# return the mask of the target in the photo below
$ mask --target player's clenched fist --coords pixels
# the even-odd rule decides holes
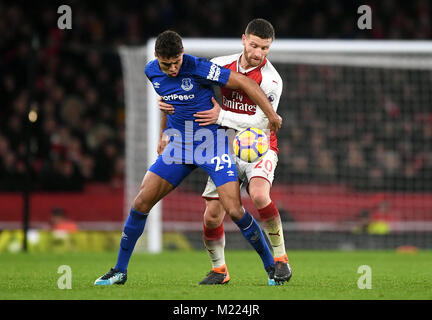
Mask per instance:
[[[282,118],[280,115],[276,114],[270,118],[269,119],[269,129],[276,132],[277,131],[281,128],[282,124]]]

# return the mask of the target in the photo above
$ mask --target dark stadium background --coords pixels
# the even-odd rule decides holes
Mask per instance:
[[[1,1],[0,7],[0,230],[20,228],[24,208],[23,191],[30,190],[30,221],[44,222],[34,227],[46,227],[55,209],[63,210],[68,217],[76,221],[109,221],[116,230],[123,220],[123,189],[125,166],[125,107],[121,63],[115,48],[121,45],[143,45],[148,39],[167,29],[175,29],[184,37],[240,38],[245,26],[250,19],[257,17],[266,18],[274,24],[277,38],[298,39],[395,39],[430,40],[432,33],[431,6],[428,0],[402,1],[322,1],[314,0],[266,1],[226,0],[204,1],[192,0],[180,1],[161,0],[153,1],[67,1],[59,3],[51,1]],[[411,131],[409,122],[404,129],[413,135],[412,155],[409,162],[412,166],[396,172],[395,180],[384,180],[381,184],[352,185],[358,189],[375,191],[379,200],[380,192],[417,191],[432,192],[432,159],[424,158],[420,151],[432,147],[432,130]],[[290,170],[290,179],[275,177],[285,184],[303,182],[314,183],[331,182],[335,179],[350,184],[344,166],[337,166],[334,174],[304,169],[304,160],[317,153],[313,148],[320,144],[318,136],[309,136],[306,125],[278,138],[281,143],[280,168],[284,166],[284,139],[297,143],[303,152],[294,164],[286,164],[286,170]],[[373,13],[373,29],[360,31],[357,26],[357,7],[362,4],[369,4]],[[72,30],[57,29],[58,9],[59,4],[68,4],[72,9]],[[392,144],[407,132],[395,133],[378,126],[370,126],[371,133]],[[28,122],[29,98],[38,116],[36,123]],[[429,126],[432,120],[432,113],[431,109],[417,111]],[[343,160],[320,149],[321,163],[330,156],[336,163]],[[378,170],[368,162],[359,170],[367,176],[370,170]],[[32,43],[36,39],[39,44],[37,52],[32,52]],[[33,60],[35,68],[34,82],[29,71]],[[364,156],[369,162],[374,149]],[[358,205],[372,205],[368,199]],[[386,181],[400,181],[387,185]],[[388,112],[401,112],[396,108]],[[396,148],[396,152],[405,152]]]

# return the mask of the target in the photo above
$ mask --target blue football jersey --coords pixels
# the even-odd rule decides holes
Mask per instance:
[[[233,181],[237,181],[237,172],[234,160],[230,154],[228,140],[225,136],[220,137],[217,130],[219,126],[215,124],[201,127],[195,120],[194,113],[214,108],[210,98],[214,96],[213,85],[225,86],[228,81],[231,71],[205,59],[184,54],[182,65],[176,77],[170,77],[161,71],[157,59],[149,62],[145,69],[146,75],[151,82],[157,94],[161,96],[164,101],[174,106],[176,112],[172,115],[168,115],[167,129],[172,129],[180,131],[171,136],[171,141],[165,148],[163,152],[152,165],[149,170],[176,186],[198,166],[210,175],[217,186]],[[205,143],[199,138],[195,140],[195,134],[200,138],[203,131],[210,133],[209,141],[205,137]],[[175,135],[180,135],[182,139],[176,140]],[[197,132],[201,128],[210,129]]]
[[[228,81],[231,71],[218,65],[213,63],[206,59],[184,54],[183,57],[183,62],[178,74],[176,77],[171,77],[161,71],[157,59],[151,61],[146,65],[145,74],[151,82],[158,95],[162,97],[163,101],[172,105],[176,108],[174,115],[168,115],[167,128],[173,128],[178,130],[184,135],[186,121],[193,122],[193,131],[200,128],[193,115],[197,112],[212,109],[211,97],[214,97],[213,85],[225,86]],[[215,124],[204,127],[215,131],[219,126]]]

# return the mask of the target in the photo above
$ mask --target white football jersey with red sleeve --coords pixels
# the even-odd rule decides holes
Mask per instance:
[[[238,89],[234,90],[229,88],[221,87],[222,102],[221,105],[222,110],[216,123],[220,125],[240,131],[249,127],[255,127],[264,130],[268,128],[268,119],[261,109],[249,98],[243,90]],[[266,58],[261,65],[248,70],[244,73],[240,71],[239,64],[241,53],[232,55],[213,58],[212,62],[224,67],[241,73],[255,81],[259,85],[270,101],[275,111],[277,110],[282,91],[282,80],[279,74],[269,61]],[[270,140],[270,148],[277,153],[278,151],[276,135],[271,131]]]

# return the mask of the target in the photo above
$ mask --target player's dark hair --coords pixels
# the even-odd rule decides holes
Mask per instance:
[[[273,41],[275,37],[275,33],[274,28],[270,22],[266,20],[261,18],[257,18],[249,22],[246,28],[245,33],[247,35],[254,35],[262,39],[267,39],[271,38]]]
[[[155,52],[158,57],[169,58],[176,57],[182,53],[183,49],[182,39],[180,35],[174,31],[168,30],[159,34],[156,39],[155,46]]]

